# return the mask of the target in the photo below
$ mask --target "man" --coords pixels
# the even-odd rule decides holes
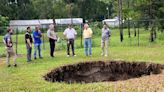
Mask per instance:
[[[77,35],[77,33],[75,29],[71,27],[73,26],[72,25],[68,25],[68,29],[67,27],[63,33],[64,37],[65,36],[67,40],[67,57],[71,56],[70,55],[70,45],[72,49],[72,55],[75,56],[76,56],[74,50],[74,45],[75,35]]]
[[[37,49],[38,51],[39,58],[42,58],[41,53],[41,48],[40,48],[42,41],[41,40],[42,34],[40,30],[39,31],[39,26],[36,26],[34,31],[33,31],[34,45],[34,59],[37,59],[36,54],[37,56]]]
[[[30,32],[31,34],[31,28],[29,27],[27,27],[27,30],[25,34],[25,40],[27,52],[27,62],[30,62],[31,60],[32,46],[33,39],[32,38]]]
[[[104,50],[105,52],[105,56],[108,56],[108,48],[109,38],[111,34],[111,32],[107,26],[108,25],[104,25],[102,29],[102,37],[101,41],[102,53],[101,55],[104,56]]]
[[[14,63],[14,67],[17,67],[16,60],[17,56],[13,49],[13,44],[11,35],[13,34],[13,30],[11,28],[7,28],[7,33],[4,37],[3,41],[6,47],[6,55],[7,53],[6,58],[6,62],[8,67],[12,66],[10,64],[10,57],[13,56],[14,56],[14,60],[13,58]]]
[[[88,56],[88,55],[92,56],[92,39],[91,41],[92,35],[93,33],[91,27],[90,29],[88,24],[84,24],[83,36],[84,40],[84,41],[85,55]]]
[[[56,40],[57,42],[57,35],[54,31],[54,25],[52,24],[48,26],[50,27],[49,28],[47,32],[47,35],[49,39],[50,47],[50,56],[53,57],[54,57],[55,45]]]

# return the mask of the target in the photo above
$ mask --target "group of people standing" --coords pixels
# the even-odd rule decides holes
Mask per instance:
[[[33,30],[33,33],[30,27],[27,27],[27,30],[25,34],[25,40],[27,51],[27,62],[30,62],[31,60],[32,47],[32,43],[34,43],[34,59],[37,59],[37,51],[38,53],[39,58],[42,58],[41,53],[41,46],[42,40],[41,42],[42,33],[40,29],[39,30],[39,26],[36,26],[34,32]],[[31,33],[31,31],[33,36],[33,37],[32,39]]]
[[[41,52],[41,48],[42,39],[41,41],[42,34],[41,29],[40,31],[39,26],[36,26],[34,31],[30,30],[32,29],[29,27],[27,27],[27,30],[25,34],[25,40],[27,52],[27,62],[29,62],[33,59],[31,59],[32,49],[32,45],[34,42],[34,59],[37,59],[37,52],[40,59],[41,58],[42,58]],[[77,34],[76,30],[71,26],[73,25],[68,25],[68,27],[64,30],[63,34],[66,39],[67,45],[67,57],[70,57],[70,46],[72,51],[72,56],[76,56],[74,47],[75,39],[77,35]],[[12,38],[11,36],[13,32],[12,28],[8,28],[7,30],[7,34],[5,36],[3,40],[6,47],[7,55],[7,60],[6,58],[7,66],[10,67],[9,59],[11,55],[14,55],[14,64],[15,68],[17,66],[16,61],[17,56],[13,49],[13,45]],[[85,24],[84,25],[83,35],[84,41],[84,51],[86,56],[92,56],[92,38],[93,32],[92,30],[87,23]],[[101,45],[102,49],[102,56],[108,56],[108,48],[109,40],[111,32],[106,24],[105,24],[102,29]],[[54,30],[54,26],[52,23],[50,26],[49,24],[49,29],[47,31],[47,37],[49,38],[50,50],[50,56],[53,57],[54,57],[55,46],[58,39],[57,33]],[[32,35],[31,34],[32,31]]]

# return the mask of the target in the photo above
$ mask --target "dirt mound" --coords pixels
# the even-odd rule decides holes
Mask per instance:
[[[164,69],[164,65],[151,63],[141,62],[131,62],[117,61],[107,62],[99,61],[97,62],[87,62],[70,65],[60,67],[53,70],[44,76],[45,80],[53,82],[63,82],[63,81],[68,83],[75,82],[87,82],[85,83],[92,82],[110,81],[124,80],[128,80],[127,79],[140,77],[144,75],[157,74],[161,73],[161,70]]]

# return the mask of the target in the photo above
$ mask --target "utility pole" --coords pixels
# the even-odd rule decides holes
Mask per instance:
[[[71,26],[73,24],[72,15],[72,4],[71,0],[69,0],[69,11],[70,15],[69,13],[71,21]]]
[[[130,17],[128,13],[128,31],[129,39],[131,37],[130,26],[130,21],[129,17]],[[128,10],[129,8],[129,0],[128,1]]]
[[[109,9],[107,5],[106,9],[108,14],[108,20],[109,18]]]
[[[122,43],[123,39],[123,29],[122,25],[123,27],[122,16],[122,0],[118,0],[118,15],[119,19],[118,17],[119,21],[119,25],[120,35],[120,40]]]

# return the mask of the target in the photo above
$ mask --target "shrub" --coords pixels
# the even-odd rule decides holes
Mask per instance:
[[[9,23],[9,19],[10,18],[6,17],[0,15],[0,34],[3,35],[5,33],[6,27]]]

